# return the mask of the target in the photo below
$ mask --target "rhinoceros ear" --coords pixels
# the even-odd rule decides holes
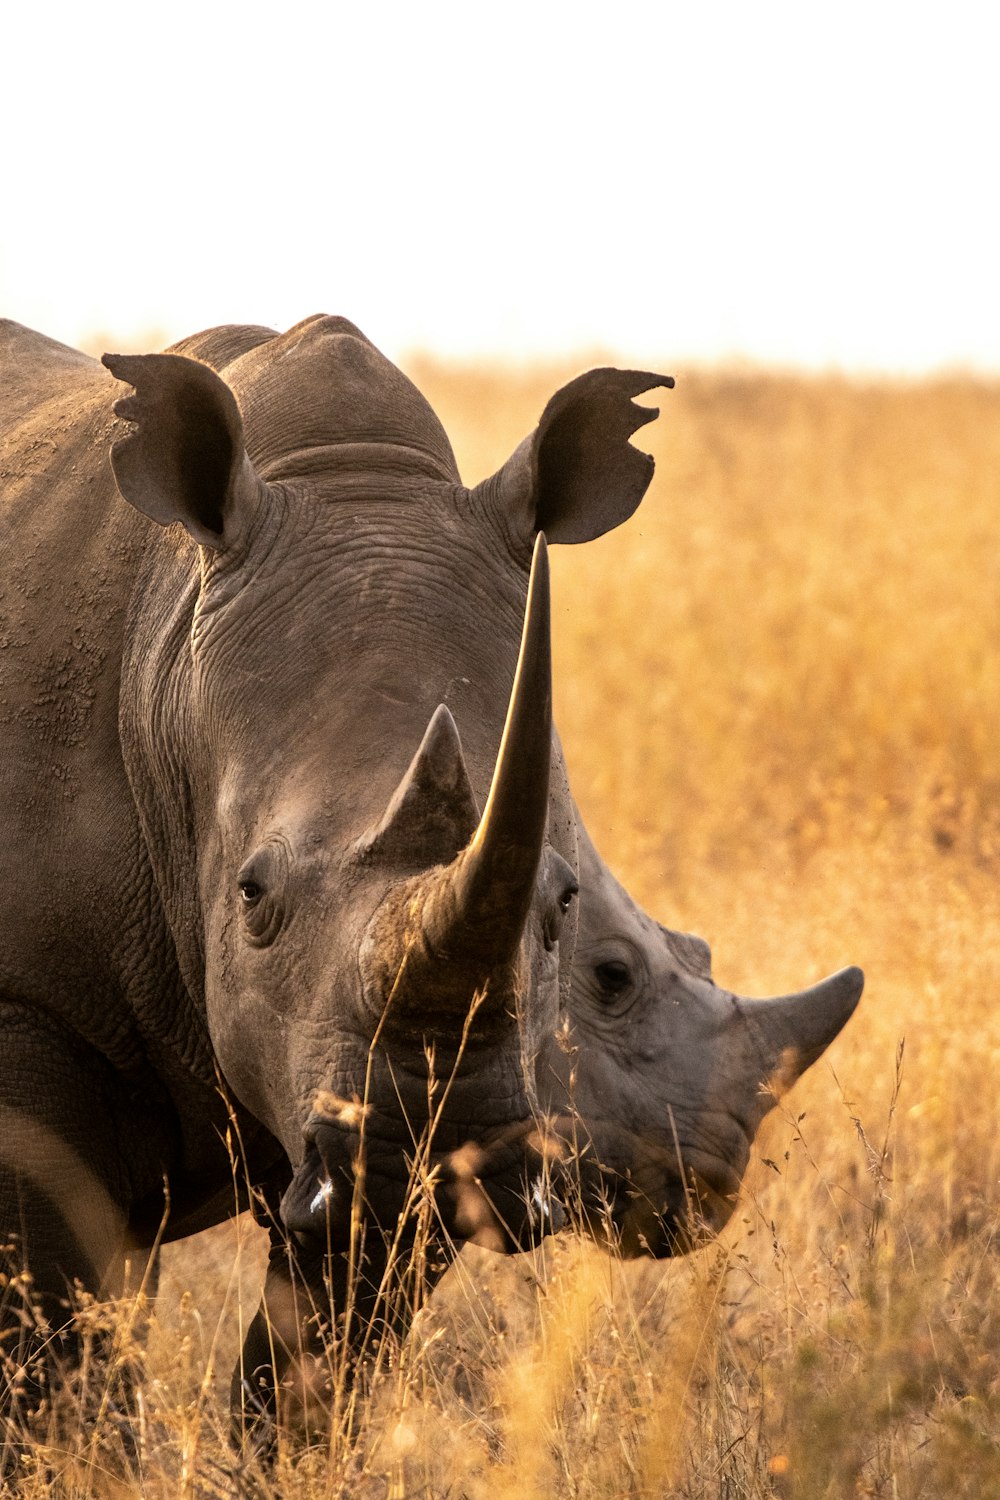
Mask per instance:
[[[355,852],[364,860],[376,859],[402,865],[414,863],[422,867],[450,863],[471,839],[479,823],[479,809],[468,776],[457,727],[449,709],[443,703],[434,712],[419,748],[394,793],[379,824],[358,841]]]
[[[549,402],[534,433],[522,443],[505,465],[474,492],[485,504],[499,507],[517,530],[528,536],[542,530],[553,543],[581,543],[595,538],[625,522],[637,508],[653,476],[654,460],[628,443],[632,433],[659,415],[658,409],[637,406],[631,398],[654,387],[673,388],[673,377],[653,373],[602,368],[590,371],[567,384]]]
[[[659,928],[665,939],[668,947],[689,971],[700,978],[712,981],[712,956],[710,947],[705,940],[693,934],[676,932],[658,923]]]
[[[178,354],[156,354],[132,356],[104,354],[102,362],[116,378],[134,387],[135,395],[118,400],[114,408],[117,416],[135,424],[135,429],[112,446],[111,461],[118,488],[129,503],[162,526],[180,521],[199,544],[219,550],[234,542],[250,506],[262,487],[245,453],[242,420],[236,400],[228,385],[206,365]]]

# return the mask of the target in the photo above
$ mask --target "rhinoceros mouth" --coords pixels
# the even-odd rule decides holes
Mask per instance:
[[[695,1249],[721,1230],[736,1207],[746,1157],[741,1153],[740,1166],[679,1140],[669,1148],[615,1125],[606,1131],[595,1131],[585,1147],[577,1150],[572,1167],[564,1170],[562,1181],[573,1178],[573,1198],[566,1204],[570,1218],[580,1219],[590,1234],[627,1258],[643,1257],[666,1258]]]
[[[300,1238],[323,1242],[333,1252],[347,1251],[354,1235],[376,1231],[385,1236],[411,1238],[423,1222],[428,1230],[459,1244],[471,1242],[506,1254],[526,1248],[560,1225],[563,1217],[553,1188],[554,1172],[533,1122],[503,1129],[487,1141],[466,1141],[451,1150],[400,1150],[398,1139],[382,1138],[369,1115],[364,1133],[356,1124],[337,1120],[312,1121],[307,1130],[307,1154],[282,1199],[281,1214],[286,1228]]]
[[[658,1183],[654,1192],[640,1186],[628,1178],[622,1178],[609,1189],[606,1177],[599,1202],[592,1197],[586,1207],[587,1228],[625,1259],[644,1257],[663,1259],[687,1253],[705,1244],[724,1227],[735,1207],[738,1195],[738,1181],[729,1173],[715,1185],[691,1170],[685,1181],[678,1171]]]

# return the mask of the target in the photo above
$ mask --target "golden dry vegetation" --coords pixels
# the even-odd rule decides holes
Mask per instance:
[[[467,1253],[433,1299],[399,1358],[382,1369],[351,1435],[302,1453],[283,1448],[260,1493],[303,1496],[733,1500],[1000,1496],[1000,720],[1000,387],[957,378],[894,387],[770,374],[677,371],[678,388],[657,398],[665,419],[637,436],[657,454],[655,485],[632,523],[589,547],[556,550],[557,714],[578,801],[609,864],[660,919],[710,938],[719,982],[749,994],[781,993],[853,961],[867,970],[866,997],[843,1035],[765,1124],[738,1213],[719,1243],[681,1262],[625,1265],[569,1238],[509,1263]],[[249,1318],[261,1271],[256,1231],[234,1227],[169,1252],[144,1360],[142,1477],[113,1480],[114,1446],[97,1423],[76,1439],[77,1463],[39,1451],[61,1494],[231,1494],[236,1482],[224,1442],[223,1388],[238,1341],[240,1273]],[[450,431],[467,480],[489,473],[529,429],[566,370],[497,373],[423,365],[413,372]]]

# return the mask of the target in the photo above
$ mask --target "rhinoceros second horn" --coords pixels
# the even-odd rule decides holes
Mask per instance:
[[[357,852],[363,859],[423,866],[451,863],[473,836],[481,818],[468,773],[457,727],[448,706],[441,703],[433,714],[423,738],[377,827],[358,840]]]

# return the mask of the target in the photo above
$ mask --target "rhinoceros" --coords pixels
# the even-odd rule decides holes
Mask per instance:
[[[836,1037],[853,1013],[865,985],[862,970],[852,966],[797,994],[766,1000],[747,1000],[718,987],[713,980],[710,948],[701,938],[665,928],[642,910],[609,870],[578,817],[580,887],[568,1011],[559,1032],[545,1041],[538,1060],[538,1092],[553,1116],[575,1121],[575,1153],[579,1166],[577,1209],[598,1239],[610,1239],[624,1256],[668,1256],[692,1247],[723,1227],[732,1213],[755,1133],[769,1110]]]
[[[240,1206],[233,1180],[244,1178],[276,1217],[272,1274],[280,1277],[290,1230],[316,1285],[329,1276],[337,1305],[348,1265],[369,1256],[373,1286],[415,1177],[447,1235],[512,1249],[536,1231],[531,1189],[542,1155],[529,1060],[555,1026],[560,988],[560,931],[576,889],[573,812],[559,760],[551,781],[548,613],[543,531],[555,542],[586,542],[630,516],[647,488],[653,464],[628,438],[657,414],[632,398],[670,379],[648,372],[595,370],[564,387],[504,467],[472,491],[462,486],[445,431],[417,389],[347,320],[314,316],[281,335],[259,327],[216,328],[155,355],[91,358],[14,324],[0,324],[0,1046],[0,1226],[32,1273],[34,1300],[52,1327],[68,1329],[67,1283],[97,1290],[115,1279],[123,1254],[206,1227]],[[245,1369],[270,1360],[269,1333],[260,1316],[249,1334]],[[8,1298],[8,1353],[20,1360],[26,1346]]]

